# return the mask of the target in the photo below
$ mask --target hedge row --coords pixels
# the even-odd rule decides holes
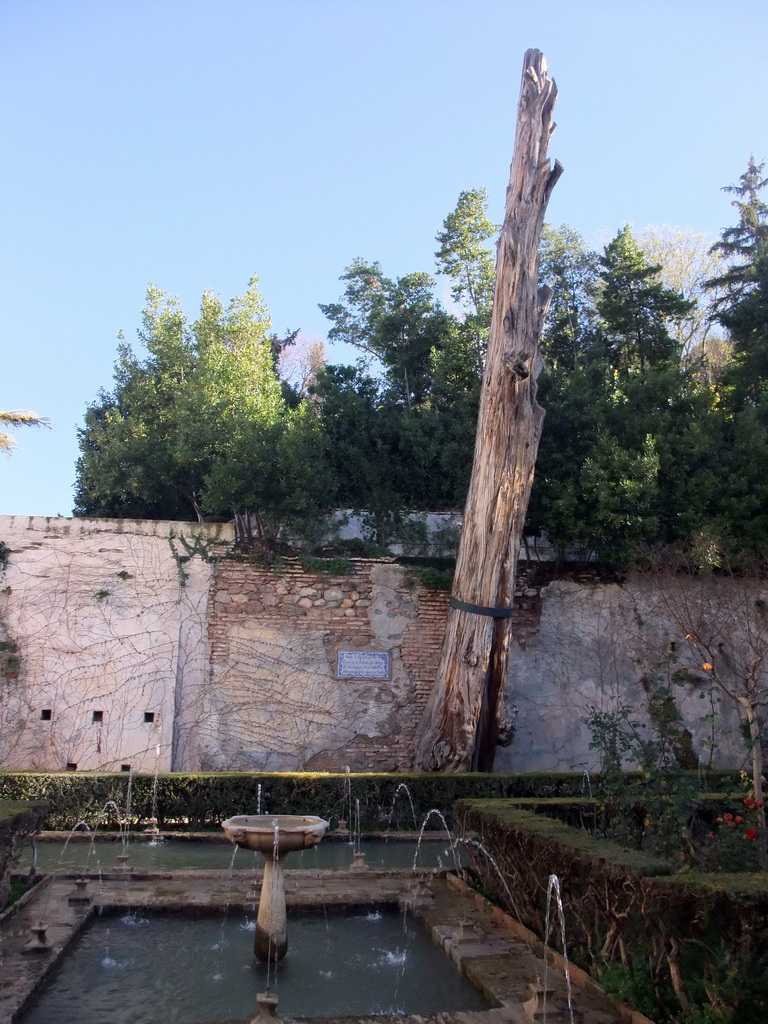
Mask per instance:
[[[0,912],[4,909],[8,900],[10,884],[10,875],[17,856],[27,839],[41,829],[47,809],[44,804],[13,801],[0,801]]]
[[[768,1020],[768,877],[760,874],[731,875],[669,874],[669,866],[638,851],[632,851],[503,800],[463,800],[454,809],[461,827],[475,834],[495,863],[474,848],[473,863],[482,885],[493,894],[494,899],[539,935],[543,935],[549,876],[557,874],[563,900],[569,955],[624,1000],[655,1020],[751,1024]]]
[[[158,775],[119,773],[56,773],[0,772],[0,798],[23,800],[45,799],[49,805],[47,828],[69,830],[77,823],[115,825],[123,820],[130,795],[130,823],[139,825],[155,817],[160,827],[188,826],[195,829],[215,828],[232,814],[255,814],[260,806],[262,813],[314,813],[333,821],[347,818],[350,829],[355,825],[359,808],[361,829],[371,832],[389,827],[406,830],[419,829],[429,811],[436,808],[450,821],[453,802],[464,796],[558,795],[570,792],[580,784],[574,775],[413,775],[298,773],[274,774],[250,773],[171,773]],[[428,827],[440,829],[440,818],[433,814]]]
[[[259,804],[263,813],[315,813],[329,820],[348,819],[349,828],[355,826],[358,800],[361,829],[372,832],[389,827],[405,830],[420,828],[429,810],[439,810],[451,824],[453,803],[462,798],[521,798],[583,797],[586,784],[583,774],[567,773],[531,774],[439,774],[221,773],[171,773],[165,774],[0,772],[0,799],[44,800],[50,805],[47,828],[69,830],[78,823],[115,825],[124,818],[130,790],[130,823],[140,825],[155,817],[160,827],[185,826],[195,829],[215,828],[231,814],[256,814]],[[707,779],[707,785],[727,789],[734,785],[734,773],[720,773]],[[636,785],[642,777],[628,772],[628,785]],[[440,818],[433,814],[428,827],[440,829]]]

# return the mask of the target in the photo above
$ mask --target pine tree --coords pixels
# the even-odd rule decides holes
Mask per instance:
[[[723,230],[720,241],[712,247],[727,261],[727,269],[718,277],[707,282],[708,287],[722,289],[722,295],[715,304],[719,321],[728,330],[733,351],[732,359],[722,378],[723,388],[722,406],[730,417],[762,400],[768,380],[768,206],[759,196],[768,183],[768,177],[763,177],[764,162],[757,164],[752,156],[738,185],[724,187],[723,191],[735,196],[732,205],[739,211],[738,225]],[[731,425],[730,432],[735,431],[739,425]]]
[[[730,308],[755,286],[755,267],[758,251],[768,246],[768,205],[762,201],[759,194],[768,184],[768,178],[763,176],[764,162],[757,164],[751,155],[746,172],[740,177],[738,185],[725,186],[722,191],[737,196],[731,203],[738,211],[740,220],[736,226],[724,229],[721,233],[721,239],[712,246],[712,251],[722,256],[728,263],[728,268],[721,274],[712,278],[706,283],[707,287],[722,289],[722,294],[717,303],[718,311]]]
[[[606,351],[613,367],[626,369],[635,365],[642,370],[650,366],[680,358],[680,347],[670,333],[669,326],[687,315],[693,306],[677,292],[663,286],[659,278],[661,266],[650,264],[626,225],[605,249],[600,261],[603,271],[603,288],[597,307]]]

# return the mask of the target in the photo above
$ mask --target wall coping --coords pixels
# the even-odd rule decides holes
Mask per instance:
[[[172,531],[178,536],[205,536],[212,540],[218,539],[223,543],[233,543],[235,538],[234,523],[206,523],[154,520],[66,517],[61,516],[51,517],[15,515],[0,515],[0,540],[4,531],[17,533],[20,529],[52,535],[80,537],[105,533],[167,538]]]

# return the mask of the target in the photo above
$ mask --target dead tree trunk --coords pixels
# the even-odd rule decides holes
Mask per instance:
[[[550,295],[537,287],[538,246],[548,199],[563,169],[557,162],[551,167],[546,153],[554,125],[551,120],[557,90],[539,50],[528,50],[524,59],[516,134],[504,220],[498,246],[493,311],[480,404],[472,475],[467,499],[453,591],[437,679],[419,732],[417,758],[421,767],[428,770],[491,770],[497,741],[499,708],[504,690],[517,558],[531,486],[544,412],[536,401],[536,378],[539,370],[538,339]]]

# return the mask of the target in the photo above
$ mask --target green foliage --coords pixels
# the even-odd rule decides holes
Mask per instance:
[[[448,591],[452,589],[455,569],[442,569],[427,565],[409,568],[408,575],[415,583],[430,591]]]
[[[322,411],[321,424],[331,474],[336,483],[335,500],[336,507],[356,509],[365,515],[368,539],[383,547],[401,538],[408,527],[408,513],[418,509],[453,509],[462,503],[465,496],[474,435],[474,423],[469,416],[452,416],[429,405],[413,406],[409,412],[386,387],[361,368],[329,366],[320,372],[313,391]]]
[[[768,178],[763,178],[764,162],[759,165],[751,155],[746,171],[740,178],[738,185],[726,186],[721,190],[736,197],[732,202],[739,215],[738,225],[722,230],[721,239],[711,248],[726,260],[728,269],[707,281],[708,288],[721,290],[722,294],[717,307],[729,308],[739,303],[752,288],[754,279],[754,268],[758,254],[768,246],[768,206],[759,196],[768,183]]]
[[[16,876],[11,878],[5,908],[0,907],[0,910],[11,906],[19,900],[37,884],[42,880],[43,875],[36,875],[33,877],[26,875],[22,877]]]
[[[320,307],[331,322],[328,338],[352,344],[363,355],[357,366],[325,366],[301,394],[277,378],[279,353],[297,337],[275,338],[254,278],[245,294],[228,305],[206,292],[198,318],[190,325],[176,301],[150,287],[140,333],[141,355],[121,341],[112,392],[101,392],[88,409],[80,434],[76,510],[81,515],[204,520],[236,519],[239,539],[255,541],[272,555],[287,544],[314,552],[322,541],[323,516],[332,508],[351,508],[365,516],[367,540],[384,549],[395,542],[412,549],[419,540],[408,512],[460,509],[464,504],[471,468],[494,273],[489,241],[497,228],[487,218],[485,192],[465,190],[437,233],[436,268],[447,277],[455,305],[449,312],[438,299],[435,280],[423,270],[389,278],[379,263],[356,258],[343,272],[340,300]],[[540,342],[544,364],[538,397],[546,412],[525,535],[547,537],[562,558],[595,559],[624,568],[650,549],[702,550],[702,542],[739,562],[762,549],[768,528],[768,221],[762,165],[752,160],[738,185],[729,187],[740,219],[713,248],[726,269],[710,282],[720,324],[731,334],[720,346],[733,354],[716,367],[702,345],[716,314],[702,305],[701,260],[691,282],[689,238],[647,236],[662,268],[624,226],[598,255],[567,225],[542,232],[539,278],[555,290]],[[682,352],[697,336],[698,356]]]
[[[555,230],[546,224],[542,232],[539,254],[539,279],[553,289],[553,295],[540,341],[542,356],[549,368],[572,371],[576,368],[581,356],[589,347],[596,325],[596,312],[595,303],[599,288],[599,255],[586,249],[581,235],[566,225]]]
[[[613,841],[591,835],[582,829],[573,827],[555,818],[536,813],[532,810],[521,806],[513,799],[463,798],[453,812],[460,818],[466,814],[469,821],[477,814],[490,816],[503,827],[523,831],[538,842],[547,844],[556,843],[562,857],[566,852],[605,863],[647,877],[669,875],[670,868],[667,862],[646,852],[629,848],[617,841]]]
[[[419,826],[430,809],[442,809],[450,825],[453,820],[452,807],[456,800],[467,796],[498,797],[531,796],[545,797],[580,794],[581,776],[566,773],[505,775],[476,773],[461,775],[351,773],[350,777],[343,773],[160,773],[158,777],[157,815],[160,826],[218,827],[219,822],[235,813],[255,813],[258,784],[262,785],[262,805],[274,813],[306,813],[308,808],[325,818],[348,818],[348,784],[361,803],[362,826],[368,831],[385,828],[398,785],[406,783],[411,793]],[[128,773],[63,773],[1,772],[0,777],[0,799],[21,800],[43,800],[50,806],[46,828],[69,830],[79,820],[96,823],[107,801],[125,807],[127,792]],[[140,826],[152,816],[154,774],[133,773],[132,822]],[[113,811],[105,823],[118,823]]]
[[[214,564],[219,561],[221,556],[213,553],[212,549],[219,540],[220,528],[217,527],[213,537],[208,536],[201,533],[193,536],[191,540],[173,529],[169,530],[168,542],[171,555],[177,566],[177,578],[181,587],[185,586],[189,577],[184,567],[192,558],[199,557],[205,564]],[[180,552],[177,543],[181,549]]]
[[[313,390],[318,402],[333,475],[338,485],[336,505],[365,512],[371,538],[379,545],[416,542],[404,511],[454,509],[463,506],[472,460],[481,375],[490,317],[494,275],[492,255],[484,243],[498,229],[486,218],[486,196],[482,190],[463,191],[438,236],[437,268],[448,277],[459,312],[449,315],[434,295],[435,280],[421,272],[388,279],[379,264],[357,259],[341,275],[346,289],[338,302],[319,306],[332,324],[328,338],[342,340],[361,350],[367,357],[356,367],[329,366],[319,374]]]
[[[300,535],[304,521],[316,521],[334,498],[323,458],[324,440],[314,409],[302,401],[287,403],[274,367],[274,345],[268,334],[270,321],[253,277],[244,296],[233,299],[226,308],[211,292],[204,294],[198,319],[189,325],[177,301],[150,287],[139,338],[147,354],[141,360],[125,342],[120,344],[113,392],[102,392],[86,413],[86,424],[79,432],[81,453],[77,469],[76,515],[188,519],[251,513],[262,545],[273,548],[290,522]]]
[[[586,721],[592,737],[589,748],[599,750],[601,757],[601,773],[597,780],[597,791],[607,815],[607,833],[625,843],[640,846],[668,859],[672,865],[690,867],[701,860],[695,826],[697,820],[701,787],[695,775],[679,770],[696,768],[689,734],[682,724],[672,688],[681,681],[674,671],[675,657],[671,654],[665,663],[659,665],[657,674],[642,680],[647,696],[648,723],[638,720],[638,709],[625,705],[609,712],[594,708]],[[641,776],[633,786],[627,787],[623,768],[628,764],[637,769]]]
[[[722,379],[724,394],[723,399],[729,411],[736,413],[755,408],[762,412],[763,430],[768,386],[768,239],[756,252],[754,261],[750,267],[750,286],[737,301],[721,311],[720,322],[728,329],[733,345],[733,358]]]
[[[320,306],[321,311],[334,325],[328,333],[329,340],[339,340],[358,348],[368,355],[379,360],[384,368],[387,388],[408,411],[423,402],[429,390],[430,355],[433,349],[442,349],[450,330],[450,319],[433,296],[434,281],[428,274],[417,272],[393,280],[385,277],[378,263],[369,264],[357,258],[340,277],[347,284],[340,302]]]
[[[721,427],[715,411],[716,398],[695,369],[684,361],[674,328],[688,315],[692,304],[660,282],[660,268],[650,263],[627,228],[619,232],[600,257],[585,250],[579,237],[564,227],[543,237],[542,276],[555,285],[555,296],[541,344],[546,362],[541,378],[540,401],[547,409],[527,523],[527,533],[544,533],[564,557],[567,548],[578,548],[581,558],[595,556],[619,565],[628,565],[646,545],[690,544],[704,526],[724,488],[713,454],[721,443]]]
[[[768,881],[764,875],[669,875],[640,851],[632,852],[590,837],[578,838],[579,832],[555,821],[543,824],[532,814],[503,801],[461,801],[454,810],[465,830],[478,837],[505,879],[502,885],[489,857],[473,854],[473,867],[479,884],[493,892],[494,901],[509,909],[541,937],[544,895],[551,872],[560,877],[571,958],[594,974],[610,992],[659,1022],[692,1022],[763,1021],[768,1003],[765,967],[768,957]]]
[[[602,286],[596,308],[601,324],[601,343],[614,369],[637,367],[641,370],[680,358],[679,346],[670,333],[669,326],[684,319],[693,306],[677,292],[664,287],[659,278],[661,267],[649,263],[626,225],[606,247],[600,261],[602,268]]]
[[[4,571],[7,567],[10,558],[11,550],[4,542],[0,541],[0,571]]]
[[[345,539],[336,539],[332,543],[323,545],[322,551],[329,555],[359,558],[384,559],[391,557],[388,549],[369,540],[358,538],[349,538]]]
[[[461,191],[455,209],[445,218],[442,231],[435,237],[440,246],[435,255],[438,272],[448,277],[451,282],[451,297],[463,311],[460,334],[468,341],[472,355],[465,363],[477,376],[482,370],[488,333],[490,326],[495,276],[495,260],[487,245],[488,239],[498,232],[500,226],[490,222],[486,216],[487,193],[485,189]]]
[[[727,796],[706,802],[707,830],[701,837],[700,858],[705,870],[715,872],[755,871],[759,869],[759,860],[757,844],[757,832],[759,825],[756,802],[750,797],[734,797]]]
[[[617,963],[605,964],[598,968],[596,979],[603,990],[617,1001],[629,1006],[652,1019],[656,1018],[659,1008],[659,1003],[655,986],[647,966],[644,962],[633,959],[628,966]],[[670,989],[668,999],[672,994]]]
[[[0,911],[4,910],[8,904],[21,895],[17,890],[14,894],[11,889],[11,871],[25,844],[41,829],[47,808],[40,802],[33,803],[14,800],[0,800]]]

